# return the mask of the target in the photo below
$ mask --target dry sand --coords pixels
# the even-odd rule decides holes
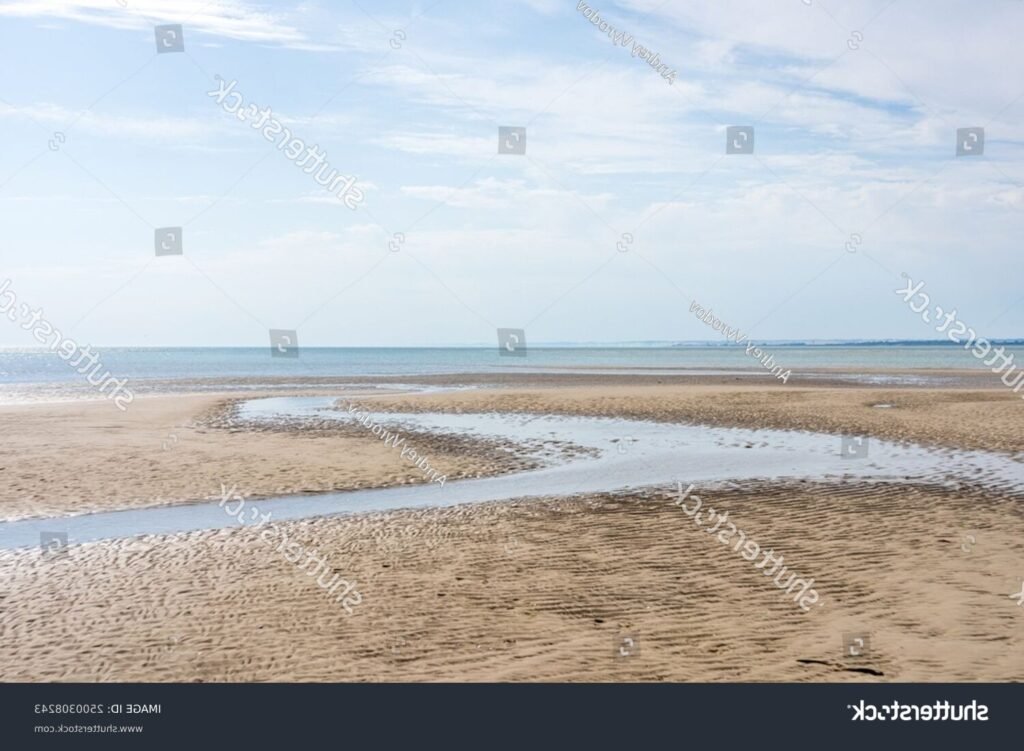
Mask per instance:
[[[223,413],[238,395],[140,397],[125,414],[106,401],[0,407],[0,430],[6,437],[0,447],[0,520],[60,515],[195,502],[217,496],[222,483],[256,497],[427,482],[423,473],[378,439],[358,430],[314,430],[306,433],[222,427]],[[510,470],[520,463],[490,447],[423,437],[422,444],[434,467],[451,479]]]
[[[974,491],[881,484],[776,484],[711,489],[702,494],[764,546],[773,548],[821,594],[821,606],[804,613],[747,560],[703,532],[661,491],[395,512],[281,525],[355,583],[363,599],[350,616],[300,570],[245,529],[86,544],[49,559],[36,550],[0,552],[0,680],[244,681],[425,680],[951,681],[1024,679],[1024,611],[1011,596],[1021,587],[1024,527],[1019,500]],[[4,492],[0,509],[8,518],[206,498],[228,479],[255,495],[421,480],[418,471],[375,438],[324,429],[308,436],[224,427],[223,396],[140,398],[126,416],[104,403],[2,408]],[[996,390],[783,389],[720,385],[606,386],[565,384],[387,399],[389,406],[458,410],[509,409],[855,432],[947,445],[1020,451],[1020,399]],[[430,461],[453,473],[506,472],[510,466],[490,446],[475,452],[440,440]],[[870,652],[859,660],[843,653],[843,633],[869,633]],[[634,655],[617,654],[627,636],[640,646]],[[172,430],[178,440],[162,448]]]

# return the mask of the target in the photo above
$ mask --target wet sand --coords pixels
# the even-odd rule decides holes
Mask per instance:
[[[773,548],[822,595],[807,614],[740,554],[701,530],[672,501],[668,489],[406,511],[282,523],[289,536],[321,554],[333,571],[356,582],[363,599],[350,616],[304,572],[248,530],[227,530],[84,544],[47,557],[38,550],[0,551],[0,680],[283,681],[376,680],[999,681],[1024,679],[1024,610],[1011,595],[1021,590],[1024,521],[1019,500],[965,487],[958,490],[879,483],[824,484],[789,482],[697,490],[714,507],[724,510],[764,548]],[[229,420],[232,395],[139,398],[125,416],[106,402],[0,407],[6,440],[0,450],[5,483],[0,508],[5,519],[192,501],[211,497],[227,479],[259,495],[424,481],[419,472],[376,438],[330,427],[312,431],[242,429]],[[590,377],[483,390],[374,399],[374,407],[462,411],[499,410],[630,416],[665,421],[854,432],[939,445],[1018,452],[1024,443],[1020,398],[997,389],[907,389],[596,383]],[[430,448],[431,463],[455,475],[504,472],[515,468],[496,449],[441,442]],[[844,653],[843,635],[865,633],[870,646],[860,658]]]
[[[0,674],[4,681],[524,681],[1008,681],[1024,677],[1024,609],[1016,606],[1024,525],[1018,503],[962,492],[896,487],[788,486],[707,492],[704,498],[733,519],[764,547],[771,547],[819,592],[821,605],[806,613],[740,554],[705,533],[664,494],[610,496],[377,514],[349,520],[319,519],[289,525],[290,534],[323,554],[333,568],[356,583],[362,599],[350,615],[298,568],[246,530],[73,546],[64,556],[45,559],[39,551],[0,554],[0,568],[5,586]],[[846,654],[843,638],[848,633],[864,636],[869,647],[859,659]]]
[[[424,482],[423,474],[378,440],[352,429],[326,425],[314,430],[268,430],[230,424],[230,410],[239,394],[140,397],[125,414],[106,401],[0,406],[0,426],[6,439],[0,444],[0,520],[192,502],[211,498],[223,483],[237,483],[256,497]],[[393,397],[375,395],[366,399],[376,410],[445,411],[496,411],[616,416],[649,420],[756,428],[796,429],[853,434],[956,448],[1024,452],[1024,400],[1005,389],[909,389],[680,384],[623,385],[618,377],[608,377],[595,386],[595,377],[545,376],[534,385]],[[432,465],[450,478],[483,476],[521,469],[522,464],[495,447],[423,438]],[[340,392],[314,388],[264,394],[328,394]]]
[[[852,388],[781,385],[666,384],[627,385],[613,384],[542,386],[418,395],[414,397],[385,397],[374,401],[375,409],[393,409],[397,411],[490,411],[626,417],[636,419],[754,428],[771,428],[869,436],[926,445],[1011,452],[1024,452],[1024,399],[1005,388],[952,389],[871,387]]]

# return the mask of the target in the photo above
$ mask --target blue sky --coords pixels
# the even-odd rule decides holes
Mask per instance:
[[[1024,336],[1019,254],[1024,209],[1023,54],[1012,30],[1024,27],[1024,2],[867,1],[629,2],[594,4],[604,19],[677,71],[672,84],[586,19],[578,2],[286,2],[114,0],[16,0],[0,3],[0,216],[4,225],[0,277],[65,333],[95,345],[266,346],[268,328],[297,328],[303,346],[493,344],[496,327],[526,327],[529,342],[706,339],[707,329],[687,311],[692,299],[759,339],[934,338],[934,332],[897,297],[901,271],[926,282],[933,299],[991,338]],[[352,212],[253,130],[214,104],[217,74],[327,156],[332,166],[357,177],[366,199]],[[154,257],[153,228],[183,225],[184,257]],[[985,126],[985,153],[977,157],[954,157],[957,127]],[[185,53],[156,54],[154,24],[183,24]],[[725,127],[755,125],[755,154],[725,155]],[[527,127],[526,156],[496,153],[500,125]],[[0,346],[34,345],[28,333],[0,320]],[[399,231],[405,239],[393,253],[387,245]]]

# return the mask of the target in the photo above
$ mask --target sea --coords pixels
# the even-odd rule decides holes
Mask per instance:
[[[513,354],[495,347],[300,347],[297,357],[277,357],[270,347],[147,348],[127,347],[96,348],[102,368],[118,379],[127,378],[134,389],[146,391],[146,384],[181,382],[196,391],[196,382],[215,381],[219,389],[236,378],[246,388],[258,388],[263,377],[278,388],[290,378],[301,379],[312,377],[336,379],[375,377],[407,378],[450,374],[565,373],[748,375],[766,372],[759,362],[740,346],[696,342],[610,345],[567,345],[533,346]],[[795,376],[831,378],[838,376],[867,383],[942,384],[948,375],[881,373],[877,371],[992,369],[965,347],[946,342],[763,342],[756,345],[771,354],[774,363]],[[82,396],[93,390],[82,373],[46,349],[0,348],[0,400],[8,402],[45,397]],[[993,342],[1024,363],[1024,339]]]

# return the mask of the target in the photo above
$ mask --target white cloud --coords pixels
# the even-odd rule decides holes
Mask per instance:
[[[415,186],[403,186],[400,192],[413,197],[457,208],[476,209],[497,209],[513,207],[519,212],[536,210],[544,206],[551,207],[552,202],[568,204],[570,209],[578,211],[579,206],[572,201],[582,202],[596,209],[605,208],[614,197],[608,194],[598,195],[583,195],[573,191],[530,185],[526,180],[514,179],[484,178],[464,187],[437,185]]]
[[[290,24],[286,15],[258,10],[238,0],[130,0],[126,9],[112,0],[15,0],[0,5],[0,15],[19,17],[42,17],[57,18],[119,29],[135,29],[148,28],[159,23],[182,23],[186,28],[186,45],[189,32],[193,30],[206,34],[240,40],[271,43],[295,47],[311,44],[304,33]]]
[[[134,138],[146,140],[161,139],[186,141],[209,136],[215,129],[201,120],[162,115],[147,116],[113,115],[90,110],[83,112],[68,109],[59,105],[48,103],[15,106],[0,103],[0,118],[26,118],[58,128],[67,127],[74,122],[74,128],[101,136]]]
[[[339,13],[323,1],[268,12],[246,2],[214,3],[205,17],[199,0],[161,5],[153,18],[202,31],[209,43],[237,47],[237,75],[292,115],[283,119],[311,144],[315,138],[369,190],[364,173],[381,185],[365,213],[349,214],[284,158],[269,158],[188,232],[188,253],[245,307],[287,326],[382,262],[380,267],[331,303],[309,332],[325,343],[400,343],[481,340],[481,324],[445,288],[500,325],[523,325],[609,259],[614,261],[550,309],[537,336],[549,339],[686,338],[703,334],[680,321],[675,283],[747,326],[841,255],[847,232],[862,232],[864,245],[782,309],[759,334],[766,336],[911,336],[882,308],[892,298],[885,273],[864,256],[929,280],[972,311],[1007,305],[1024,202],[1024,98],[1013,105],[1023,55],[1012,32],[1024,3],[896,3],[864,26],[889,0],[767,4],[750,0],[694,3],[630,0],[607,7],[609,17],[679,69],[672,87],[626,48],[616,49],[573,11],[574,3],[522,0],[505,18],[463,5],[442,4],[410,32],[403,48],[388,53],[388,32],[351,8]],[[126,87],[77,125],[88,133],[133,139],[133,149],[88,154],[106,182],[133,206],[164,190],[181,197],[138,207],[151,222],[177,222],[175,206],[230,186],[268,145],[214,109],[192,122],[177,102],[203,100],[194,69],[160,71],[167,98]],[[54,257],[73,248],[76,274],[117,286],[81,247],[149,259],[151,234],[105,191],[65,161],[40,159],[14,183],[26,195],[59,185],[52,201],[82,196],[83,207],[58,206],[65,222],[45,221],[57,213],[17,195],[4,208],[22,246],[38,246]],[[152,300],[196,293],[213,305],[221,294],[187,264],[160,261],[95,320],[128,339]],[[134,29],[147,25],[112,1],[47,3],[23,1],[0,6],[0,14],[42,16]],[[363,52],[334,67],[292,55],[261,82],[269,53],[259,45],[230,45],[232,37],[305,50],[325,45]],[[78,115],[75,109],[37,104],[0,107],[0,118],[34,118],[55,130]],[[967,125],[986,125],[986,153],[983,159],[954,159],[954,130]],[[756,156],[724,156],[724,126],[757,123]],[[498,125],[527,125],[527,157],[497,155]],[[227,304],[211,338],[223,342],[252,323]],[[64,71],[39,68],[38,90],[53,98]],[[45,143],[0,154],[9,175]],[[408,235],[400,252],[387,254],[388,233],[370,218]],[[639,225],[631,252],[615,254],[617,235]],[[73,300],[80,277],[58,278],[60,295]],[[209,314],[201,305],[188,321],[202,337]],[[210,158],[180,159],[183,148],[211,148]],[[328,113],[313,117],[325,97],[345,86]],[[213,148],[223,143],[253,151],[238,159]],[[847,47],[850,30],[864,29],[861,50]],[[427,221],[403,229],[440,202]]]

